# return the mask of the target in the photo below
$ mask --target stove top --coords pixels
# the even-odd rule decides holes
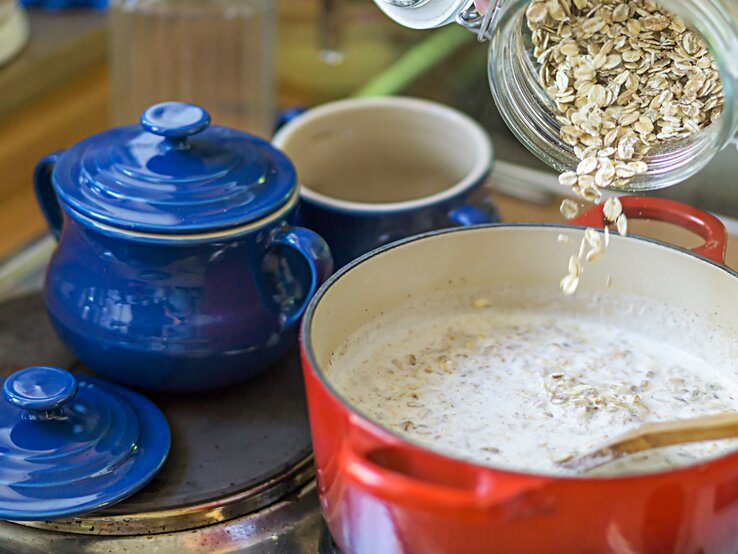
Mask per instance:
[[[208,393],[171,395],[145,393],[165,414],[172,430],[172,449],[163,469],[149,485],[130,498],[107,509],[84,516],[47,522],[0,523],[0,552],[19,552],[5,549],[6,545],[23,545],[23,552],[85,552],[95,541],[105,543],[105,552],[129,551],[139,541],[160,552],[209,552],[214,544],[229,544],[229,552],[254,552],[276,554],[316,553],[322,522],[315,488],[308,419],[298,355],[294,352],[265,373],[238,386]],[[0,379],[29,365],[58,365],[74,372],[89,373],[59,342],[47,318],[41,294],[35,293],[0,303]],[[261,540],[267,542],[270,550],[256,549]]]
[[[324,523],[322,530],[318,547],[318,554],[342,554],[342,552],[336,544],[331,536],[327,527]]]

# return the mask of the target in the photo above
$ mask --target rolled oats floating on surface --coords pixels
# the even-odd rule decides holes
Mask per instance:
[[[649,170],[643,159],[653,147],[690,137],[715,121],[724,109],[724,94],[716,63],[702,39],[687,27],[683,20],[652,0],[535,0],[528,5],[526,16],[540,70],[541,82],[559,112],[560,137],[580,161],[576,167],[560,175],[559,184],[570,188],[574,195],[588,202],[600,202],[602,189],[626,187],[633,179]],[[612,199],[605,204],[605,223],[614,225],[620,235],[627,235],[628,223],[619,201]],[[562,282],[562,289],[570,295],[576,290],[580,275],[568,274]],[[573,200],[565,200],[560,211],[568,219],[575,217],[580,210]],[[585,258],[590,262],[599,259],[610,241],[607,233],[601,248],[591,250]],[[583,258],[584,240],[578,258]]]

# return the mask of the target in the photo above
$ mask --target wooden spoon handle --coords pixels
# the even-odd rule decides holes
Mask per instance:
[[[676,421],[648,423],[610,442],[607,447],[629,454],[639,452],[653,448],[711,440],[738,438],[738,413],[725,413],[715,415]]]
[[[731,412],[721,414],[676,421],[648,423],[613,440],[599,448],[586,454],[562,460],[559,465],[577,471],[588,471],[627,455],[662,447],[721,439],[738,438],[738,413]]]

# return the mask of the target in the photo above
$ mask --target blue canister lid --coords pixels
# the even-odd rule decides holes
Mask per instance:
[[[148,483],[163,465],[170,448],[170,430],[164,416],[156,406],[139,394],[91,377],[76,378],[65,370],[53,367],[31,367],[13,374],[4,381],[2,389],[5,402],[0,403],[0,519],[24,521],[54,519],[92,512],[127,498]]]
[[[123,229],[147,233],[188,234],[228,229],[258,220],[277,210],[291,198],[297,185],[294,167],[286,156],[266,141],[237,130],[210,124],[210,115],[198,106],[176,102],[167,102],[150,107],[142,115],[140,124],[111,129],[84,139],[64,152],[53,170],[52,181],[61,202],[73,210],[95,221]]]

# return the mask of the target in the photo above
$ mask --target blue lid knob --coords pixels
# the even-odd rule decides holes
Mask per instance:
[[[44,366],[36,366],[24,369],[13,374],[4,381],[3,388],[3,395],[6,401],[12,405],[33,412],[49,412],[55,410],[73,398],[77,391],[77,383],[75,377],[70,373],[60,368]]]
[[[143,112],[140,121],[141,125],[149,132],[167,138],[171,144],[181,146],[187,137],[201,132],[209,127],[211,120],[209,113],[199,106],[178,102],[165,102],[150,107]]]

